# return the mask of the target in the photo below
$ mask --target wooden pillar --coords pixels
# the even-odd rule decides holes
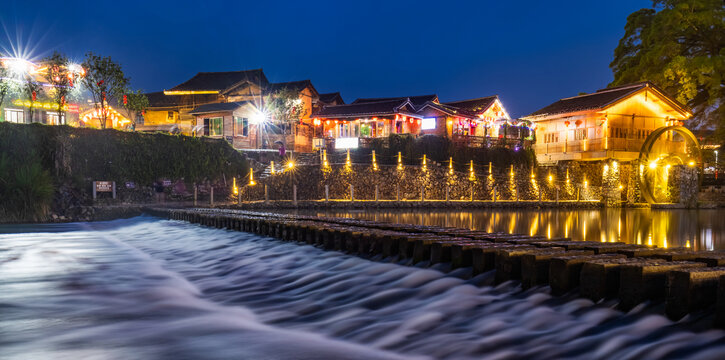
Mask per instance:
[[[297,205],[297,185],[295,184],[293,184],[293,204],[296,205]]]
[[[396,191],[396,199],[398,202],[401,201],[400,192],[400,184],[397,184]]]
[[[356,201],[354,199],[354,187],[351,183],[350,185],[350,194],[351,200],[352,202]]]
[[[194,195],[193,202],[193,206],[197,207],[198,193],[198,188],[196,183],[193,184],[194,190]]]
[[[375,186],[375,202],[378,202],[379,200],[379,188],[377,184]]]
[[[269,201],[268,185],[266,183],[264,186],[264,199],[265,203],[268,203]]]
[[[213,207],[214,205],[214,190],[213,186],[211,186],[210,197],[210,206]]]
[[[329,202],[329,185],[325,185],[325,202]]]
[[[445,201],[448,202],[449,202],[449,198],[450,186],[448,183],[446,186]]]
[[[424,193],[425,189],[425,186],[423,185],[421,185],[421,192],[420,190],[421,198],[421,202],[425,201]]]

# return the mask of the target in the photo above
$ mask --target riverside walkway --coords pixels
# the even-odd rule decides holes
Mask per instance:
[[[665,301],[665,314],[674,321],[694,312],[714,312],[714,325],[725,328],[725,252],[704,252],[683,248],[659,248],[641,245],[572,240],[567,238],[547,239],[546,237],[504,233],[490,233],[459,228],[386,223],[367,220],[270,213],[240,210],[199,208],[189,209],[175,209],[153,208],[148,212],[157,215],[207,226],[254,233],[287,241],[295,241],[365,257],[380,256],[390,259],[408,260],[411,264],[425,262],[429,264],[450,263],[452,268],[471,267],[474,276],[494,269],[496,283],[519,279],[524,289],[541,285],[549,285],[553,295],[561,295],[575,291],[581,296],[596,302],[606,298],[619,298],[619,309],[626,311],[645,301]]]

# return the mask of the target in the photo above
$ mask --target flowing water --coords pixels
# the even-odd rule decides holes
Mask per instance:
[[[612,303],[594,303],[573,297],[553,298],[544,287],[523,292],[514,282],[491,287],[491,272],[469,279],[464,268],[451,273],[361,258],[244,233],[228,231],[150,217],[140,217],[110,222],[36,226],[4,226],[0,235],[0,359],[394,359],[398,358],[489,359],[534,359],[555,358],[616,359],[667,358],[722,359],[725,354],[725,331],[702,329],[706,319],[690,316],[674,324],[652,310],[657,305],[641,306],[627,314],[614,310]]]
[[[335,210],[315,212],[301,211],[302,213],[341,217],[352,217],[387,222],[458,227],[491,232],[501,232],[548,236],[549,238],[568,237],[577,240],[612,242],[619,241],[634,244],[655,245],[661,247],[688,247],[698,250],[725,250],[725,209],[679,210],[621,209],[571,210],[482,209],[458,211],[430,209],[426,210],[402,210],[373,209],[355,211]]]

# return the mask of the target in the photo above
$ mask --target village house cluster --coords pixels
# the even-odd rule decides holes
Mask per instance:
[[[146,94],[150,104],[142,114],[132,114],[116,99],[108,99],[108,127],[151,132],[165,132],[225,139],[237,150],[277,149],[281,147],[298,152],[310,152],[324,148],[330,150],[364,147],[374,138],[387,138],[390,134],[431,135],[445,137],[460,145],[472,147],[534,148],[539,164],[554,164],[560,161],[616,159],[626,161],[636,159],[644,141],[654,130],[665,126],[678,125],[693,116],[689,110],[652,83],[644,82],[599,90],[593,93],[562,99],[519,119],[512,119],[498,96],[492,95],[442,103],[436,94],[380,98],[360,98],[346,104],[339,92],[319,93],[310,80],[270,83],[262,69],[224,72],[202,72],[167,90]],[[52,102],[26,100],[21,95],[5,100],[3,119],[8,122],[97,127],[99,120],[98,107],[80,95],[68,102],[60,112]],[[42,83],[42,69],[34,68],[38,81]]]

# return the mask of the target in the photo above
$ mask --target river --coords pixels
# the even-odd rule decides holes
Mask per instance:
[[[577,240],[612,242],[618,241],[634,244],[655,245],[661,247],[687,247],[699,250],[725,250],[725,209],[679,210],[621,209],[613,209],[568,210],[562,209],[527,210],[517,209],[482,209],[458,211],[434,209],[422,210],[400,210],[378,209],[356,210],[302,211],[297,212],[307,214],[342,217],[350,217],[387,222],[459,227],[492,232],[503,232],[545,236],[549,238],[568,237]]]
[[[613,309],[614,302],[594,303],[574,297],[551,298],[545,286],[524,291],[514,282],[493,287],[491,272],[470,279],[465,268],[448,274],[435,268],[420,268],[362,258],[248,234],[144,216],[107,222],[1,227],[0,241],[0,359],[448,359],[581,359],[661,359],[668,358],[721,359],[725,354],[725,331],[705,329],[709,318],[694,314],[676,324],[659,315],[657,306],[640,306],[626,314]],[[463,225],[467,219],[461,218],[451,225]]]

